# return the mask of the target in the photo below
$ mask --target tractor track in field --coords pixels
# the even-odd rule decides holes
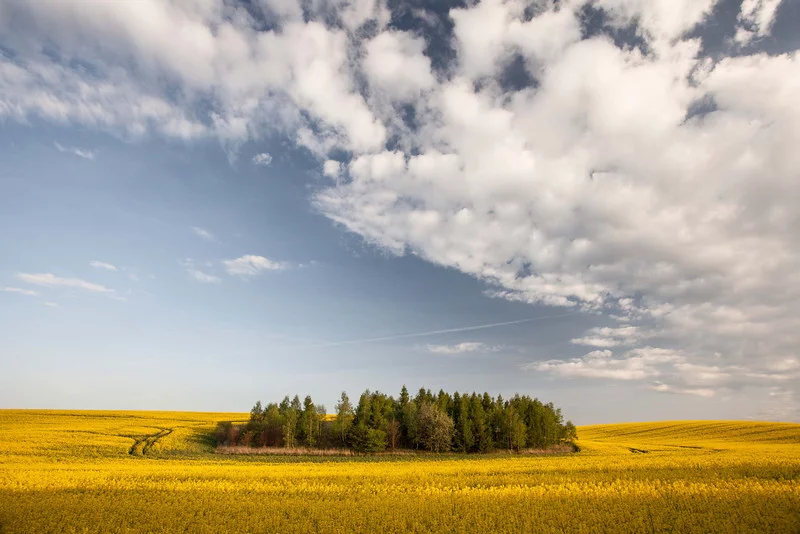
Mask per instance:
[[[125,435],[124,437],[134,440],[134,444],[129,449],[128,454],[134,456],[146,456],[152,447],[161,439],[171,434],[175,430],[172,428],[161,428],[157,433],[149,435],[138,436],[130,435]]]

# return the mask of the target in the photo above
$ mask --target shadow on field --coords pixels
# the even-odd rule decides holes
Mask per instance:
[[[212,453],[216,445],[216,441],[213,434],[213,430],[195,429],[191,429],[191,435],[186,439],[190,444],[201,447]]]

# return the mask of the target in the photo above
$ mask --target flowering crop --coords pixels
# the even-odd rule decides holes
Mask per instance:
[[[607,425],[578,428],[580,453],[555,456],[495,455],[476,456],[436,455],[325,458],[214,455],[207,437],[218,420],[243,420],[246,415],[213,413],[0,411],[0,532],[214,532],[231,531],[254,532],[526,532],[656,532],[800,532],[800,425],[738,422],[681,422]]]

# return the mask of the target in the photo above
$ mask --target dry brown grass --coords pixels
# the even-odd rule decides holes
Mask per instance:
[[[221,446],[217,446],[214,451],[218,454],[235,455],[268,455],[291,456],[406,456],[439,455],[428,451],[408,450],[385,451],[377,453],[361,453],[348,449],[333,448],[329,449],[322,449],[299,447],[292,448],[276,447]],[[546,449],[525,449],[518,451],[499,450],[489,454],[496,455],[520,455],[535,456],[558,455],[576,452],[575,447],[571,444],[562,444]],[[457,453],[441,453],[445,454],[459,454]]]
[[[221,454],[237,455],[237,454],[260,455],[304,456],[353,456],[357,454],[353,451],[348,449],[326,449],[304,448],[266,447],[230,446],[218,446],[215,450],[216,453]]]

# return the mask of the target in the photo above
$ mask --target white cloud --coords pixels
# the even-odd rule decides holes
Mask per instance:
[[[197,262],[191,259],[186,259],[181,262],[182,265],[191,279],[201,283],[210,284],[218,284],[222,282],[221,278],[207,272],[203,269],[211,268],[213,264],[211,262],[207,262],[198,266]]]
[[[743,44],[747,44],[756,38],[760,38],[769,35],[777,13],[778,8],[783,0],[743,0],[740,12],[738,16],[739,25],[735,37],[736,42]]]
[[[611,350],[595,350],[582,357],[565,361],[559,360],[553,360],[525,365],[525,369],[548,372],[565,377],[601,378],[619,380],[639,380],[651,378],[663,375],[662,367],[666,364],[683,361],[684,357],[675,351],[650,347],[646,347],[630,351],[620,358],[615,358]]]
[[[43,302],[43,304],[44,306],[54,308],[59,307],[59,304],[55,302],[51,302],[47,301],[49,302]]]
[[[449,355],[453,355],[474,352],[494,352],[498,350],[498,347],[490,346],[480,342],[464,342],[452,345],[434,344],[428,344],[426,347],[428,351],[436,354]]]
[[[216,238],[214,234],[204,229],[199,227],[194,226],[190,228],[194,234],[203,239],[208,241],[215,242]]]
[[[363,65],[365,71],[373,87],[383,92],[394,100],[409,100],[419,97],[421,92],[432,88],[436,82],[431,70],[430,60],[423,54],[425,44],[423,40],[415,37],[406,32],[385,32],[379,34],[365,44],[366,54]]]
[[[187,270],[188,274],[195,280],[199,282],[204,283],[216,284],[221,283],[221,279],[219,277],[203,272],[198,269],[189,267]]]
[[[47,287],[62,287],[80,289],[90,292],[114,295],[114,290],[108,288],[99,284],[93,283],[77,278],[63,278],[47,273],[38,274],[22,273],[17,273],[16,278],[27,283]]]
[[[268,166],[272,163],[272,156],[268,153],[259,153],[252,158],[252,162],[257,165]]]
[[[223,264],[228,274],[239,276],[252,276],[257,275],[265,271],[280,271],[290,268],[290,264],[283,262],[276,262],[268,259],[262,256],[254,255],[245,255],[238,258],[230,260],[223,260]]]
[[[95,268],[108,270],[112,271],[116,271],[118,270],[116,266],[112,264],[104,262],[94,260],[90,262],[90,266],[91,266]]]
[[[641,340],[645,336],[637,326],[622,326],[617,328],[601,327],[597,327],[587,330],[584,337],[572,339],[570,343],[581,345],[598,347],[603,348],[610,348],[623,345],[631,345]]]
[[[333,178],[337,178],[341,175],[342,169],[342,165],[339,161],[331,160],[326,160],[323,165],[323,174],[328,177]]]
[[[39,293],[33,290],[14,287],[1,287],[0,291],[20,294],[30,296],[35,296]]]
[[[54,142],[55,147],[59,152],[66,153],[70,153],[79,157],[93,161],[95,158],[95,153],[94,151],[82,149],[74,147],[67,147],[63,146],[57,142]]]
[[[683,388],[661,383],[657,383],[648,387],[655,391],[666,393],[689,394],[704,397],[712,397],[716,395],[715,390],[706,388]]]

